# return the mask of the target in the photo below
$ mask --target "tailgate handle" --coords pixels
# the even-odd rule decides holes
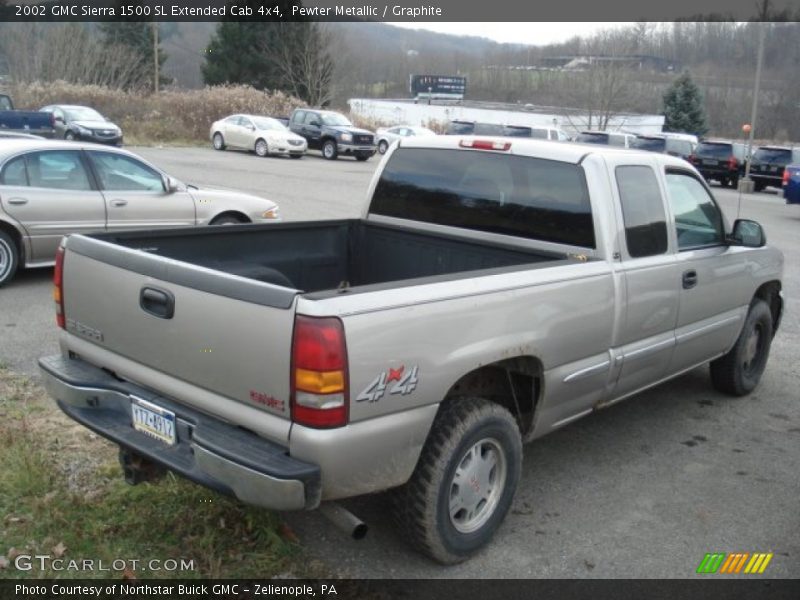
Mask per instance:
[[[174,295],[168,291],[152,287],[142,287],[140,294],[140,307],[147,313],[159,318],[166,319],[170,319],[174,316],[175,304]]]

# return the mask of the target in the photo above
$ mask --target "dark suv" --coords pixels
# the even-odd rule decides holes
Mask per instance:
[[[698,145],[694,153],[690,158],[690,162],[695,166],[705,179],[718,181],[721,185],[736,188],[740,177],[744,175],[746,160],[746,146],[742,143],[723,140],[703,140]]]
[[[753,154],[751,161],[750,177],[754,182],[756,191],[761,191],[767,186],[781,187],[784,170],[788,164],[800,162],[800,148],[793,148],[781,146],[760,146]]]
[[[492,135],[501,136],[505,135],[505,130],[504,126],[500,124],[476,122],[477,121],[454,120],[449,122],[446,130],[445,135]]]
[[[631,147],[642,150],[660,153],[664,153],[682,158],[687,161],[692,154],[693,148],[692,143],[688,140],[659,135],[638,135],[634,140]]]
[[[340,155],[351,155],[360,161],[366,161],[376,153],[375,135],[373,132],[355,127],[347,118],[337,112],[314,109],[294,109],[289,122],[289,127],[291,131],[307,139],[309,149],[321,150],[324,157],[329,160],[334,160]]]

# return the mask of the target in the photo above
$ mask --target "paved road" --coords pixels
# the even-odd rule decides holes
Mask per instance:
[[[740,215],[761,221],[771,242],[786,254],[785,294],[788,308],[761,387],[748,398],[730,399],[711,391],[706,368],[697,370],[546,437],[526,447],[522,482],[511,512],[493,544],[470,562],[444,570],[411,552],[388,520],[389,504],[383,495],[349,501],[347,505],[370,524],[371,532],[363,542],[351,542],[315,513],[286,515],[288,521],[309,549],[345,573],[359,577],[690,577],[707,551],[776,552],[765,576],[799,577],[800,573],[800,359],[800,207],[786,207],[774,193],[743,196]],[[141,149],[141,153],[184,181],[248,190],[279,201],[286,219],[356,216],[377,162],[358,163],[348,158],[332,163],[310,155],[299,162],[196,149]],[[48,270],[26,272],[0,292],[0,360],[23,372],[35,373],[35,357],[57,350]],[[737,194],[715,187],[716,194],[731,220],[737,213]]]

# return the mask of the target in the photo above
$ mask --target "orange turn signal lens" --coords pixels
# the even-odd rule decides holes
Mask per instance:
[[[295,371],[295,377],[296,389],[304,391],[319,394],[327,394],[340,392],[344,391],[345,385],[345,381],[344,372],[340,370],[332,371],[315,371],[297,368]]]

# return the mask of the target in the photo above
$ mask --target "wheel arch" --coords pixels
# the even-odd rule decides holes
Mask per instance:
[[[0,231],[7,233],[15,244],[19,255],[19,266],[24,268],[26,261],[26,253],[23,233],[15,226],[7,221],[0,220]]]
[[[780,280],[772,280],[761,285],[754,294],[753,300],[758,299],[763,300],[769,307],[772,315],[773,327],[773,336],[776,333],[781,321],[783,310],[783,301],[781,293],[782,287]]]
[[[228,217],[234,217],[238,219],[243,223],[251,223],[252,219],[244,213],[240,211],[236,210],[227,210],[213,216],[209,221],[209,224],[213,224],[213,223],[221,218]]]

